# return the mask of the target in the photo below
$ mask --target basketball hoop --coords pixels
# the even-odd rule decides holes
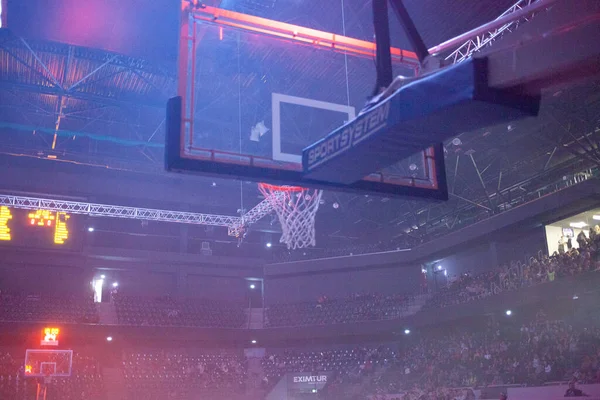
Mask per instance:
[[[309,246],[315,246],[316,242],[315,237],[315,216],[320,204],[322,194],[322,190],[310,189],[292,186],[277,186],[259,182],[258,186],[260,191],[271,204],[278,216],[282,230],[282,235],[279,242],[286,244],[289,249],[298,249],[305,248]]]

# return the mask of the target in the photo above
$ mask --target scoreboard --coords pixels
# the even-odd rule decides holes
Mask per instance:
[[[11,243],[19,245],[27,245],[47,247],[64,246],[70,247],[73,241],[72,234],[75,222],[71,220],[71,216],[67,212],[43,210],[31,210],[17,209],[5,206],[0,206],[0,243]]]

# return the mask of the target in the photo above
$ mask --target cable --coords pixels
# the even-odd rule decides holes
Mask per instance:
[[[348,59],[347,52],[344,52],[345,69],[346,79],[346,87],[347,101],[347,105],[350,106],[350,101],[349,82],[348,61]],[[342,16],[342,23],[343,35],[346,36],[345,15],[345,9],[344,11],[345,5],[344,0],[341,0]]]
[[[242,130],[242,112],[241,89],[241,83],[240,48],[240,37],[241,33],[238,33],[237,40],[237,65],[238,87],[238,123],[239,145],[239,153],[241,156],[243,147]],[[240,217],[243,217],[244,213],[243,192],[243,180],[240,180]]]

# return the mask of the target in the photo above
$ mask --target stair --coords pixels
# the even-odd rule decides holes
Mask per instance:
[[[99,320],[100,324],[107,325],[118,325],[118,319],[115,306],[113,302],[107,302],[105,303],[96,303],[96,308],[99,316]]]
[[[104,367],[103,370],[103,374],[104,386],[107,400],[127,400],[127,393],[125,383],[125,379],[121,368],[108,368]]]
[[[264,370],[262,366],[262,359],[264,356],[264,349],[253,349],[253,351],[246,352],[248,364],[248,372],[246,382],[246,387],[245,400],[264,399],[265,397],[265,392],[262,386],[262,380],[264,376]]]
[[[250,308],[246,311],[248,319],[248,329],[263,329],[264,325],[264,308]]]

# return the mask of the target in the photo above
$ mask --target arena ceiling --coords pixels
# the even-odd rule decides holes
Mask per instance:
[[[421,201],[327,192],[317,218],[318,250],[329,249],[328,255],[411,247],[510,208],[560,187],[562,179],[597,167],[600,161],[599,144],[600,91],[598,82],[587,82],[582,85],[545,94],[541,115],[538,119],[461,134],[446,144],[446,164],[451,196],[447,203],[426,203]],[[175,94],[176,77],[174,59],[159,63],[105,51],[40,40],[25,40],[3,29],[0,34],[0,151],[4,157],[22,156],[53,159],[103,167],[163,174],[163,152],[166,100]],[[369,2],[354,0],[337,1],[269,0],[223,0],[212,5],[304,26],[371,40],[373,32]],[[495,18],[513,4],[515,0],[409,0],[407,6],[429,47]],[[248,210],[262,200],[254,183],[194,178],[199,189],[209,188],[218,194],[221,209],[234,216],[240,209]],[[392,23],[393,46],[410,49],[399,26]],[[206,203],[187,204],[195,211],[210,213],[214,198]],[[310,73],[311,63],[298,65],[304,75]]]

